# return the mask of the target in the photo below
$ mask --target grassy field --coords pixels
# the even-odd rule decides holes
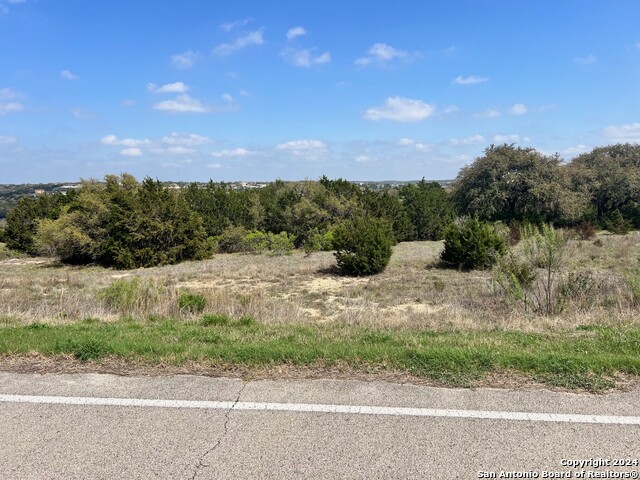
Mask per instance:
[[[441,242],[418,242],[396,245],[390,265],[383,274],[366,278],[342,277],[335,272],[333,254],[324,252],[305,257],[302,253],[281,257],[235,254],[217,255],[212,260],[130,271],[62,266],[50,259],[18,257],[8,253],[0,262],[0,353],[6,359],[38,354],[100,363],[118,359],[147,364],[183,364],[190,362],[221,367],[289,365],[328,368],[340,364],[356,371],[399,371],[449,385],[472,385],[493,373],[511,373],[556,386],[597,390],[636,378],[640,371],[640,311],[632,286],[640,252],[640,233],[623,236],[601,235],[594,241],[571,241],[567,248],[565,273],[588,273],[596,288],[568,303],[562,314],[546,316],[526,311],[497,294],[491,272],[462,272],[442,268],[438,260]],[[203,299],[202,305],[180,304],[186,293]]]

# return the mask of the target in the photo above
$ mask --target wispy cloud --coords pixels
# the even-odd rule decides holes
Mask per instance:
[[[192,68],[195,63],[200,57],[199,53],[189,50],[182,53],[173,55],[171,57],[171,63],[175,68],[182,69],[188,69]]]
[[[603,135],[607,141],[617,143],[640,143],[640,123],[630,123],[632,124],[613,125],[605,127],[603,131]]]
[[[331,56],[328,51],[318,55],[314,55],[311,49],[303,49],[287,48],[282,51],[281,55],[290,63],[296,66],[301,67],[308,68],[314,65],[319,65],[329,63],[331,60]]]
[[[481,144],[486,142],[485,137],[479,134],[476,134],[462,139],[454,138],[450,140],[449,139],[449,143],[454,146],[465,146]]]
[[[522,103],[516,103],[518,104],[514,104],[509,110],[510,115],[517,115],[517,116],[526,114],[528,111],[528,109],[526,105]]]
[[[97,113],[86,110],[79,108],[72,108],[71,107],[70,112],[75,118],[85,120],[96,118],[96,114]]]
[[[4,145],[17,143],[17,138],[14,136],[0,135],[0,144],[4,144]]]
[[[159,86],[153,83],[149,83],[147,86],[147,91],[154,93],[184,93],[190,90],[189,86],[182,82],[175,82]]]
[[[354,63],[358,66],[363,67],[371,65],[383,65],[396,60],[401,60],[407,62],[415,59],[420,56],[420,52],[415,52],[411,53],[407,51],[397,49],[385,43],[375,43],[368,50],[367,55],[356,59]]]
[[[529,142],[532,140],[528,137],[522,137],[517,134],[497,134],[493,136],[493,140],[498,143],[517,143],[522,141],[525,142]]]
[[[488,77],[484,77],[478,76],[473,75],[465,77],[459,75],[453,80],[452,84],[463,85],[472,85],[486,82],[490,79]]]
[[[237,52],[250,45],[262,45],[264,41],[263,33],[264,29],[261,29],[251,32],[245,35],[239,36],[236,39],[233,43],[222,43],[213,49],[213,54],[221,56],[226,56]]]
[[[251,156],[260,155],[262,152],[248,150],[244,148],[237,148],[235,149],[227,149],[219,151],[213,152],[211,154],[212,157],[221,158],[241,158]]]
[[[78,78],[77,76],[68,70],[63,70],[60,72],[60,76],[65,79],[70,80],[77,80]]]
[[[306,31],[302,26],[298,26],[289,29],[286,35],[287,39],[291,40],[297,37],[301,36],[306,35]]]
[[[384,106],[368,108],[364,114],[364,118],[375,121],[384,120],[389,120],[401,122],[415,122],[423,120],[437,112],[435,106],[426,103],[420,100],[411,99],[400,97],[390,97],[385,101]]]
[[[119,139],[115,134],[110,134],[103,137],[99,142],[105,145],[114,146],[138,147],[143,146],[150,145],[151,141],[148,139],[139,139],[129,138]]]
[[[276,151],[285,152],[296,157],[300,157],[310,161],[315,161],[328,154],[328,147],[323,141],[310,139],[306,139],[302,140],[295,140],[280,144],[275,147]]]
[[[2,88],[0,91],[0,117],[11,113],[22,111],[24,109],[24,105],[19,101],[23,96],[10,88]]]
[[[473,116],[477,118],[495,118],[501,116],[501,114],[498,110],[492,109],[486,109],[486,110],[474,114]]]
[[[125,148],[120,151],[120,154],[124,156],[133,157],[139,157],[143,155],[142,149],[138,148]]]
[[[161,138],[161,142],[168,145],[181,146],[185,146],[190,147],[208,144],[215,142],[211,138],[191,133],[185,133],[173,132],[168,135]]]
[[[597,57],[595,55],[591,54],[585,57],[576,57],[572,60],[576,63],[584,65],[592,64],[596,62],[597,61]]]
[[[175,99],[162,101],[153,105],[154,110],[165,111],[175,113],[204,113],[209,111],[210,109],[201,102],[200,100],[193,98],[187,94],[183,94],[176,97]]]
[[[236,20],[237,21],[223,23],[219,25],[219,28],[224,31],[228,32],[234,29],[245,26],[252,21],[253,21],[253,18],[244,18],[246,19]]]

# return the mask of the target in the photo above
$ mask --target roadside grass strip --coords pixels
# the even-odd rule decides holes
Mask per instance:
[[[253,367],[281,365],[330,367],[344,365],[365,371],[395,370],[430,379],[442,385],[469,386],[491,372],[515,372],[549,385],[594,391],[612,388],[620,376],[634,377],[640,374],[640,329],[636,327],[594,327],[534,333],[501,330],[483,331],[459,331],[397,330],[356,326],[340,323],[316,325],[262,324],[248,317],[222,322],[194,321],[187,322],[170,319],[103,321],[92,319],[78,323],[53,325],[40,323],[23,326],[0,326],[0,355],[9,357],[37,354],[53,357],[71,356],[82,362],[108,363],[112,358],[144,363],[181,365],[187,362],[195,362],[207,366],[242,366]]]

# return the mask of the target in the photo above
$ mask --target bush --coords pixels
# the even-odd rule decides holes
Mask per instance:
[[[474,217],[464,217],[451,223],[445,232],[444,250],[441,255],[442,260],[448,263],[453,264],[462,269],[487,269],[496,263],[500,257],[506,253],[505,239],[497,233],[493,225],[480,221]]]
[[[309,256],[313,253],[319,251],[329,251],[333,249],[334,231],[329,230],[321,234],[316,227],[309,234],[302,245],[302,247],[306,255]]]
[[[606,230],[613,234],[625,235],[632,229],[632,224],[629,220],[625,218],[619,210],[616,210],[605,219],[603,223]]]
[[[249,232],[243,227],[229,227],[220,235],[214,238],[217,240],[219,251],[222,253],[237,253],[245,251],[246,246],[245,243],[245,238]]]
[[[242,251],[253,253],[261,253],[269,249],[269,235],[263,232],[257,231],[247,233],[243,240]]]
[[[580,240],[589,240],[593,239],[596,235],[596,230],[592,223],[588,220],[584,220],[574,228],[577,235]]]
[[[199,313],[203,311],[206,305],[206,299],[202,295],[198,294],[186,293],[181,293],[178,299],[178,307],[182,313]]]
[[[267,236],[267,247],[271,255],[290,255],[294,248],[294,244],[296,237],[292,235],[285,232],[282,232],[278,234],[269,233]]]
[[[372,218],[357,218],[343,224],[336,228],[334,235],[334,246],[338,266],[342,272],[351,275],[372,275],[384,271],[391,257],[393,240],[393,232],[389,223],[385,220]]]

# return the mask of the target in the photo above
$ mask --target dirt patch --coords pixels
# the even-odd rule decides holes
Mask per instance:
[[[341,293],[344,289],[356,286],[366,285],[370,282],[370,278],[327,277],[319,277],[303,283],[300,286],[301,289],[306,290],[311,293],[318,293],[322,294],[329,293]]]

